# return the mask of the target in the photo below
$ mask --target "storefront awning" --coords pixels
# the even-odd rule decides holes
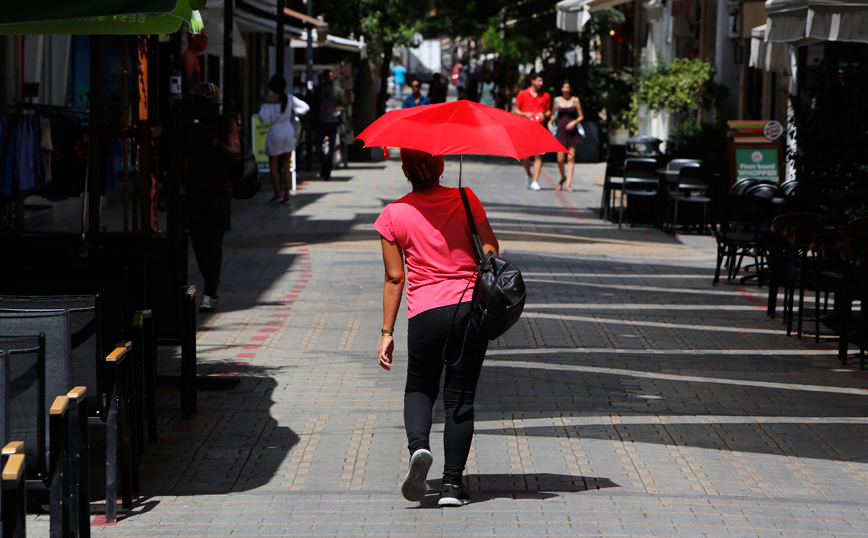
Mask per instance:
[[[766,25],[762,25],[753,29],[751,33],[751,45],[749,66],[755,68],[770,72],[786,75],[792,75],[791,69],[789,45],[785,43],[777,43],[765,41]]]
[[[557,17],[556,24],[558,29],[570,32],[581,32],[585,24],[589,21],[591,16],[587,4],[592,0],[562,0],[556,4],[556,11]]]
[[[209,6],[201,12],[204,25],[204,29],[208,39],[208,45],[204,54],[222,57],[224,52],[223,50],[224,36],[224,20],[222,7],[212,7],[209,2]],[[246,57],[246,45],[237,20],[233,20],[233,29],[232,56],[238,58],[242,58]]]
[[[806,39],[813,40],[858,42],[868,43],[868,0],[768,0],[765,4],[768,17],[766,36],[766,42],[793,43]]]
[[[15,2],[13,10],[6,6],[0,13],[0,34],[111,35],[117,34],[134,35],[163,34],[175,33],[184,23],[192,32],[200,32],[203,26],[199,12],[195,9],[204,5],[204,0],[158,0],[136,1],[107,0],[100,2],[77,2],[48,0],[39,2]],[[41,15],[21,7],[32,4],[42,7]],[[139,9],[148,11],[124,11],[124,9]],[[168,11],[159,11],[167,7]]]
[[[363,42],[341,37],[335,36],[328,34],[324,42],[320,42],[316,37],[312,42],[314,48],[320,47],[337,49],[360,54],[363,59],[367,57],[366,52],[366,44]],[[305,48],[307,45],[307,30],[303,30],[299,38],[292,38],[290,46],[293,48]]]

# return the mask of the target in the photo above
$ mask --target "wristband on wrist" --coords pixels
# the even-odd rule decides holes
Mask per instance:
[[[394,331],[393,327],[392,329],[381,328],[381,335],[385,336],[388,335],[392,335]]]

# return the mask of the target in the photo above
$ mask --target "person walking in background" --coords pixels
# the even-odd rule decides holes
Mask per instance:
[[[432,104],[428,97],[421,95],[421,82],[417,77],[411,80],[410,86],[412,93],[402,102],[402,108],[410,108],[418,106]]]
[[[203,82],[198,85],[183,99],[177,132],[177,159],[173,167],[178,177],[183,177],[186,184],[187,206],[191,241],[197,264],[204,280],[203,298],[199,308],[199,312],[212,312],[216,308],[220,281],[223,237],[229,221],[231,170],[241,157],[241,149],[238,126],[234,119],[221,116],[219,112],[220,90],[214,83]]]
[[[447,85],[443,83],[442,78],[440,73],[433,73],[432,81],[429,86],[428,97],[432,104],[442,103],[446,101],[447,91]]]
[[[391,370],[395,347],[393,333],[405,283],[408,308],[407,369],[404,397],[404,419],[410,454],[410,468],[402,485],[402,494],[409,501],[421,501],[427,493],[427,473],[433,461],[429,439],[433,407],[440,391],[440,379],[445,366],[443,401],[445,413],[444,436],[444,469],[438,506],[462,506],[470,500],[462,480],[474,432],[474,396],[489,340],[469,325],[471,293],[464,293],[473,282],[478,261],[469,234],[464,206],[458,189],[440,186],[440,177],[444,169],[444,158],[415,150],[401,149],[402,170],[412,185],[412,192],[385,207],[373,226],[380,234],[385,273],[382,334],[378,352],[378,364],[386,370]],[[466,192],[484,251],[498,255],[498,243],[482,205],[474,193],[467,187]]]
[[[286,82],[282,76],[274,75],[269,82],[269,88],[273,93],[266,98],[259,111],[259,117],[262,122],[271,124],[266,138],[265,151],[269,158],[270,174],[273,182],[274,196],[269,203],[276,204],[288,203],[290,199],[290,188],[291,180],[288,176],[290,171],[292,154],[296,146],[295,132],[292,123],[293,115],[305,115],[311,109],[304,101],[285,92]],[[283,179],[283,191],[281,191],[281,179]]]
[[[565,80],[561,87],[561,96],[555,98],[552,108],[552,116],[549,122],[550,129],[555,122],[556,126],[556,139],[568,150],[570,154],[557,153],[558,166],[561,177],[556,189],[572,192],[571,185],[574,173],[576,147],[582,143],[582,135],[579,130],[581,122],[584,118],[579,98],[571,94],[571,86],[569,81]],[[565,171],[565,157],[567,161],[566,174]]]
[[[402,63],[400,59],[398,59],[395,65],[392,69],[393,79],[394,77],[395,95],[395,100],[401,102],[403,98],[403,88],[407,71],[406,67]]]
[[[544,126],[551,114],[551,100],[549,94],[543,91],[543,77],[535,72],[530,79],[531,85],[516,96],[514,113],[528,118]],[[538,182],[542,167],[542,155],[534,155],[533,160],[533,175],[531,175],[531,157],[523,158],[522,163],[526,172],[526,181],[528,189],[537,191],[542,190]]]
[[[486,71],[483,76],[483,80],[480,86],[480,97],[479,102],[488,106],[497,107],[497,96],[499,89],[498,85],[493,81],[491,73],[492,72]]]
[[[323,82],[317,89],[315,100],[318,112],[317,147],[322,148],[327,136],[328,138],[327,152],[320,150],[320,175],[325,181],[329,181],[333,164],[335,149],[338,143],[337,134],[340,116],[343,109],[344,100],[342,90],[334,85],[335,74],[330,68],[323,72]]]

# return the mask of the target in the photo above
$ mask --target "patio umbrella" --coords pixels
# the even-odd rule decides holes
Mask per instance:
[[[364,141],[366,147],[377,146],[415,149],[435,155],[455,155],[474,154],[506,156],[519,159],[547,152],[569,152],[542,125],[525,117],[510,113],[503,110],[466,100],[420,106],[387,112],[356,137]],[[459,186],[462,177],[459,173]]]

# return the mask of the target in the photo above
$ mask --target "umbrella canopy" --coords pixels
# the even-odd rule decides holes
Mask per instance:
[[[197,9],[205,3],[201,0],[110,0],[73,2],[52,0],[38,0],[40,1],[15,3],[15,9],[4,9],[0,16],[0,34],[62,34],[66,35],[81,34],[118,34],[139,35],[173,33],[185,22],[193,33],[201,32],[203,25]]]
[[[433,155],[451,155],[474,154],[507,156],[517,159],[548,152],[569,152],[542,125],[527,118],[485,105],[465,100],[421,106],[387,112],[356,137],[364,141],[366,147],[375,146],[407,148],[428,152]]]

